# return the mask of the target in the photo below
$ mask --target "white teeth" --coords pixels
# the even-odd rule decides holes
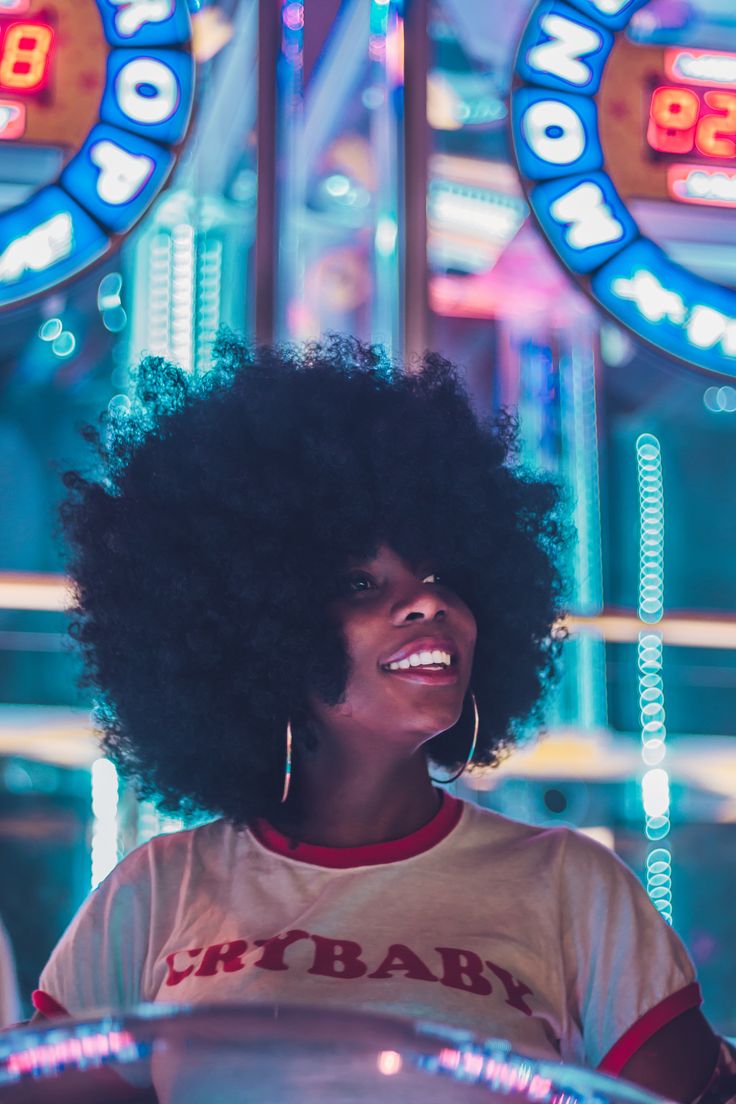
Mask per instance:
[[[449,667],[452,661],[450,653],[439,650],[435,650],[431,652],[427,651],[415,653],[404,659],[388,664],[388,670],[405,670],[412,667],[425,666],[444,666]]]

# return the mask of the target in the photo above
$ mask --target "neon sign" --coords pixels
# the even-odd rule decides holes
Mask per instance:
[[[0,307],[15,306],[79,274],[113,248],[144,214],[171,172],[188,128],[194,91],[194,63],[190,52],[191,30],[187,0],[43,0],[0,0],[0,148],[17,143],[57,144],[66,156],[58,180],[41,188],[21,205],[0,213]],[[86,72],[76,75],[80,83],[70,90],[59,80],[64,44],[70,36],[85,37]],[[66,102],[56,96],[66,91]]]
[[[0,90],[28,93],[36,91],[43,86],[47,70],[53,39],[53,31],[48,25],[21,21],[3,25],[0,21]]]
[[[721,375],[736,376],[736,292],[690,273],[642,234],[614,182],[615,168],[602,141],[599,94],[609,59],[631,17],[648,0],[542,0],[535,5],[522,36],[517,57],[511,111],[515,155],[536,219],[564,265],[605,310],[650,344],[692,366]],[[673,197],[688,203],[709,203],[716,193],[722,206],[736,206],[736,93],[729,90],[736,80],[736,59],[713,51],[667,51],[667,76],[673,83],[652,88],[646,140],[650,148],[670,159],[666,178]],[[697,156],[731,162],[732,170],[711,165],[674,163],[678,159]]]

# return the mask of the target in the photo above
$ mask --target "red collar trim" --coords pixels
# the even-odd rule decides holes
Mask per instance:
[[[279,832],[263,819],[257,820],[250,830],[257,840],[267,849],[284,857],[315,865],[339,869],[386,864],[415,857],[431,849],[448,836],[459,822],[465,803],[443,791],[443,800],[439,810],[427,824],[405,837],[385,842],[354,847],[336,847],[299,843],[295,848],[291,848],[289,838]]]

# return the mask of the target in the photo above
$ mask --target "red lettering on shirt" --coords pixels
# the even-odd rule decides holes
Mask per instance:
[[[417,954],[404,945],[399,943],[390,946],[384,958],[377,969],[368,975],[371,978],[391,978],[396,971],[403,971],[406,977],[415,980],[434,982],[439,980],[427,967]]]
[[[247,942],[241,939],[215,944],[207,948],[203,957],[202,962],[196,972],[195,976],[200,977],[213,976],[219,972],[218,967],[222,965],[222,972],[229,973],[236,972],[244,968],[242,957],[247,948]]]
[[[522,982],[516,979],[504,968],[490,961],[486,961],[486,965],[501,981],[506,991],[507,996],[506,1003],[529,1016],[533,1014],[533,1010],[521,999],[526,995],[533,995],[533,991]]]
[[[166,956],[166,961],[168,969],[165,985],[170,986],[176,986],[193,972],[195,966],[191,965],[186,968],[178,971],[175,965],[175,958],[177,954],[185,954],[192,958],[198,958],[202,952],[202,948],[196,948],[191,950],[179,952],[175,951]]]
[[[314,934],[311,937],[315,944],[315,952],[313,964],[307,973],[344,979],[352,979],[363,976],[367,971],[367,966],[359,957],[362,951],[361,946],[356,942],[349,940],[337,940]]]
[[[264,947],[263,955],[252,964],[265,969],[277,971],[289,969],[284,960],[285,950],[292,944],[301,940],[310,938],[309,933],[302,930],[295,929],[289,931],[284,934],[275,936],[265,940],[256,940],[255,945]]]
[[[251,941],[251,945],[263,948],[257,960],[246,963],[244,959],[249,943],[241,938],[208,946],[175,951],[165,956],[167,971],[164,985],[170,987],[176,986],[192,975],[198,978],[238,972],[252,965],[270,971],[284,971],[294,967],[297,963],[286,964],[286,952],[291,945],[310,939],[314,945],[313,959],[309,974],[332,978],[350,980],[364,977],[377,980],[402,976],[409,980],[424,982],[440,982],[444,986],[486,997],[499,989],[483,972],[486,966],[501,984],[505,993],[505,1003],[527,1016],[533,1015],[533,1011],[524,998],[533,995],[533,990],[503,967],[490,960],[483,961],[479,955],[470,950],[451,947],[435,947],[442,963],[441,976],[437,976],[416,952],[403,943],[392,943],[384,953],[376,969],[371,972],[363,957],[365,952],[359,943],[348,939],[336,939],[310,933],[301,929],[292,929],[265,939]],[[199,966],[190,960],[199,960]]]
[[[441,983],[446,986],[482,995],[489,995],[492,991],[492,986],[488,979],[482,976],[483,966],[483,961],[478,955],[471,951],[448,947],[436,947],[443,960],[443,975],[440,979]]]

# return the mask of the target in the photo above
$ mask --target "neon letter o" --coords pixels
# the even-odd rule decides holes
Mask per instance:
[[[569,164],[575,162],[583,153],[586,143],[585,130],[579,117],[573,109],[558,100],[542,100],[530,105],[522,119],[522,126],[524,137],[533,151],[540,159],[553,164]]]
[[[128,62],[120,71],[115,80],[115,93],[120,107],[129,118],[141,124],[159,124],[171,118],[176,110],[179,100],[179,88],[176,76],[169,67],[157,59],[141,57]],[[140,86],[145,84],[155,88],[155,94],[147,97],[141,93]]]

